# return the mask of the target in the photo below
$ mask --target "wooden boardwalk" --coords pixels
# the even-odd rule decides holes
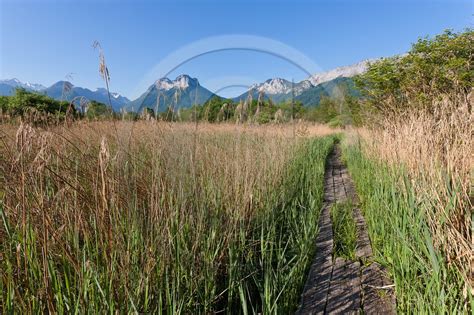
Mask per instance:
[[[358,200],[353,183],[345,166],[340,159],[340,150],[337,145],[328,158],[325,176],[324,202],[319,221],[319,230],[315,246],[315,257],[312,263],[303,291],[300,306],[296,314],[329,314],[352,313],[379,314],[396,314],[394,288],[381,265],[371,261],[372,251],[369,237],[363,215],[357,206]],[[344,202],[350,200],[354,203],[353,215],[357,229],[356,261],[349,261],[339,257],[333,257],[333,233],[330,212],[331,206],[337,202]]]

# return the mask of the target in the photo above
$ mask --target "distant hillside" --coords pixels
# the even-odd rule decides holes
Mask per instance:
[[[324,83],[323,83],[306,90],[299,95],[295,97],[295,100],[302,102],[306,106],[312,106],[319,105],[322,96],[326,96],[336,98],[340,97],[343,93],[347,92],[351,96],[360,96],[360,92],[356,89],[353,78],[340,77]]]
[[[313,86],[316,86],[322,83],[328,82],[333,80],[337,78],[349,78],[363,73],[367,71],[368,65],[374,60],[364,60],[355,64],[346,66],[339,67],[325,72],[314,74],[307,79],[310,81]]]
[[[109,105],[109,102],[107,90],[103,88],[99,88],[94,91],[85,88],[73,86],[71,82],[66,81],[60,81],[41,91],[40,92],[45,94],[55,99],[59,100],[63,99],[69,101],[77,97],[81,96],[91,101],[93,100],[102,103]],[[117,93],[111,93],[110,98],[113,110],[118,111],[123,107],[124,107],[131,102],[128,98],[124,97]]]

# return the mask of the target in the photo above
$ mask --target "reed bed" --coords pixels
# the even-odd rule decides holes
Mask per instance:
[[[1,125],[0,147],[0,313],[57,312],[61,313],[116,312],[186,313],[241,312],[287,313],[295,309],[312,251],[312,242],[317,232],[316,222],[320,211],[325,159],[334,141],[332,136],[314,139],[309,136],[330,134],[328,129],[306,125],[274,126],[201,125],[157,122],[77,122],[67,127],[35,128],[28,125]]]
[[[406,111],[401,117],[381,118],[379,127],[374,129],[358,129],[345,139],[345,155],[363,202],[371,236],[379,259],[389,267],[395,280],[399,310],[403,312],[467,313],[472,310],[473,296],[473,281],[472,194],[474,115],[472,111],[472,92],[467,98],[455,96],[441,98],[429,111],[419,110]]]

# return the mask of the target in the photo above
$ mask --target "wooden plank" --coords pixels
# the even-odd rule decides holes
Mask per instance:
[[[373,263],[362,270],[362,279],[363,301],[362,306],[365,314],[396,314],[396,303],[394,289],[389,278],[387,276],[386,272],[382,266],[377,263]]]
[[[336,198],[333,191],[327,190],[325,190],[324,193],[324,202],[332,203],[333,202],[337,199]]]
[[[312,263],[308,277],[305,284],[301,300],[300,307],[296,314],[321,314],[324,312],[333,266],[332,258],[333,244],[333,236],[332,225],[330,217],[330,204],[326,202],[323,207],[319,222],[319,226],[320,230],[316,239],[316,255]]]
[[[370,241],[365,221],[359,208],[353,208],[353,214],[356,225],[357,240],[356,241],[356,257],[366,259],[372,256],[372,250]]]
[[[346,193],[348,198],[353,204],[358,205],[360,202],[356,192],[356,190],[351,180],[346,181],[349,182],[345,185]]]
[[[324,202],[319,221],[319,232],[317,236],[315,246],[316,254],[309,271],[301,298],[301,302],[297,314],[338,314],[343,313],[358,314],[363,312],[369,314],[396,314],[394,288],[381,289],[390,282],[380,265],[374,263],[361,271],[360,262],[347,261],[341,258],[337,258],[333,262],[333,233],[330,209],[334,203],[349,200],[358,205],[358,199],[355,188],[348,171],[344,164],[340,160],[340,149],[336,146],[328,159],[324,179]],[[359,208],[355,207],[353,213],[357,228],[357,245],[356,254],[357,258],[367,259],[372,256],[372,251],[365,221]]]
[[[331,281],[326,310],[326,313],[331,314],[345,314],[349,313],[352,314],[359,313],[361,308],[361,290],[360,267],[360,263],[348,261],[342,258],[337,258],[333,270],[333,276]]]

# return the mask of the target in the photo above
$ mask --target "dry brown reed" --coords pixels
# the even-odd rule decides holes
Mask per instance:
[[[449,264],[454,264],[462,270],[465,280],[473,279],[473,252],[472,217],[473,209],[472,188],[474,157],[474,114],[472,110],[473,96],[472,92],[466,97],[458,95],[446,95],[435,102],[429,111],[416,109],[404,112],[401,116],[379,118],[382,128],[372,129],[358,129],[357,132],[365,142],[364,152],[370,157],[388,162],[395,167],[402,166],[410,174],[412,184],[419,202],[429,204],[429,208],[426,212],[433,239],[434,245],[445,253]]]
[[[144,283],[161,283],[163,287],[170,285],[170,277],[187,277],[188,281],[174,290],[184,290],[184,286],[194,295],[192,286],[201,287],[203,282],[213,286],[232,245],[246,241],[241,234],[248,232],[246,227],[271,198],[279,198],[273,191],[281,185],[287,164],[303,137],[334,133],[333,129],[318,125],[304,125],[297,137],[292,137],[292,127],[284,125],[258,126],[227,124],[199,124],[198,129],[193,123],[169,123],[152,120],[135,122],[93,122],[77,121],[67,127],[59,125],[45,129],[24,125],[0,125],[0,198],[5,224],[0,224],[0,247],[6,256],[11,242],[17,244],[16,257],[5,261],[5,265],[14,264],[16,279],[4,278],[4,284],[13,283],[30,291],[22,293],[4,293],[3,297],[16,297],[17,309],[34,310],[31,300],[47,301],[47,306],[36,305],[37,309],[56,309],[53,295],[63,276],[72,270],[78,281],[95,281],[100,289],[110,291],[109,302],[133,299],[146,305]],[[215,305],[214,299],[224,294],[215,287],[199,299]],[[106,274],[110,281],[106,283],[86,279],[94,274]],[[81,296],[81,292],[67,293],[63,296]],[[44,278],[43,285],[30,280]],[[179,257],[175,255],[178,245],[180,249]],[[42,260],[35,257],[41,251]],[[17,240],[11,232],[19,233]],[[170,296],[168,303],[176,300]]]

